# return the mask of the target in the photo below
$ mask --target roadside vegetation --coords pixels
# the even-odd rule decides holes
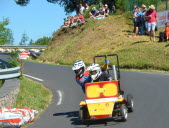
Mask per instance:
[[[17,99],[16,104],[14,107],[19,108],[30,108],[38,111],[38,113],[35,118],[35,121],[38,117],[51,102],[52,98],[52,94],[50,90],[42,85],[42,84],[39,83],[24,77],[21,79],[20,88],[20,92]]]
[[[129,35],[132,35],[133,25],[130,13],[124,13],[120,15],[113,15],[101,20],[91,20],[87,22],[79,24],[74,28],[61,28],[56,32],[54,36],[50,41],[47,48],[38,59],[38,61],[42,62],[55,64],[62,65],[72,65],[74,61],[79,59],[84,60],[87,64],[91,64],[93,61],[93,56],[97,55],[110,54],[118,54],[119,56],[120,64],[121,68],[126,69],[148,69],[169,71],[169,44],[166,42],[159,43],[157,42],[149,42],[149,36],[145,36],[129,37]],[[157,30],[156,34],[157,36],[156,40],[158,41],[158,36],[159,32]]]

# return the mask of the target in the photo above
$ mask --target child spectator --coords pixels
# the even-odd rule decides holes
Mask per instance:
[[[167,41],[168,43],[169,37],[169,22],[168,22],[166,23],[165,24],[165,33]]]

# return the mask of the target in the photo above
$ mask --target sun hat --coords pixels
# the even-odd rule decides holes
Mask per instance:
[[[146,4],[145,6],[143,3],[142,8],[146,8]]]
[[[106,3],[105,6],[108,6]]]
[[[154,11],[155,7],[154,5],[150,5],[149,8],[149,9],[153,9]]]

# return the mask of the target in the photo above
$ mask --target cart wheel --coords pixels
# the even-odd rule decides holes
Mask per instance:
[[[83,107],[81,107],[79,111],[79,119],[82,120],[84,119],[83,112]]]
[[[127,104],[128,112],[133,112],[134,110],[134,103],[133,96],[130,94],[128,94],[127,97]]]
[[[126,104],[122,104],[120,107],[120,112],[122,117],[122,121],[127,121],[128,115],[127,109],[125,105]]]

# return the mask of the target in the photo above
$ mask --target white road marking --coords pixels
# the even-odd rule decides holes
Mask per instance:
[[[45,80],[35,77],[25,74],[23,74],[24,76],[29,77],[36,80],[40,81],[44,81]]]
[[[62,101],[62,92],[59,90],[56,91],[59,97],[58,96],[58,100],[57,105],[61,105]]]

